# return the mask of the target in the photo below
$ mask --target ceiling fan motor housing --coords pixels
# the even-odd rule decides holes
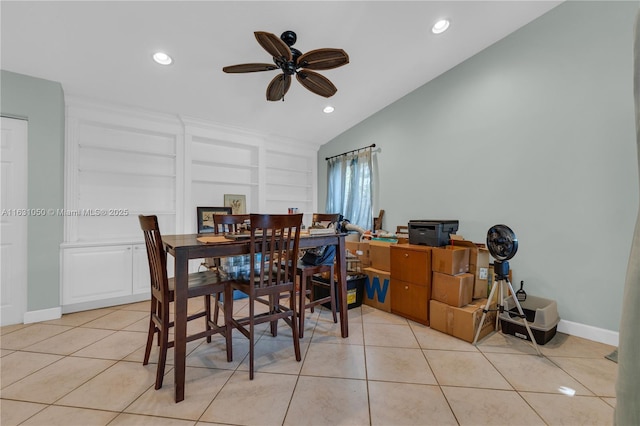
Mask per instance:
[[[289,47],[293,46],[296,42],[297,40],[297,36],[295,32],[290,30],[283,32],[280,37]]]

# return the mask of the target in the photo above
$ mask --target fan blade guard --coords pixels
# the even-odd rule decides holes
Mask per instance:
[[[507,226],[502,224],[501,224],[491,226],[487,233],[487,247],[492,256],[499,262],[505,261],[511,259],[516,254],[518,247],[518,240],[514,232]]]

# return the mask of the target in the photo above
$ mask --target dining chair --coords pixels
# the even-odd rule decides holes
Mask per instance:
[[[316,265],[308,264],[303,261],[304,257],[298,261],[296,273],[299,278],[300,285],[298,314],[299,318],[299,337],[303,338],[304,333],[305,311],[310,308],[314,313],[314,307],[320,304],[330,303],[334,323],[337,323],[337,300],[335,288],[334,266],[335,250],[332,250],[333,255],[323,260],[323,263]],[[321,213],[314,213],[312,217],[312,222],[311,227],[324,227],[335,226],[339,219],[340,214]],[[315,297],[319,289],[324,289],[328,290],[328,296],[316,299]],[[322,274],[326,275],[328,272],[328,282],[318,280],[316,274]],[[309,301],[307,303],[307,297],[309,297]]]
[[[222,214],[220,215],[214,215],[213,218],[214,226],[214,230],[215,234],[226,233],[231,232],[235,233],[241,231],[241,225],[250,220],[250,214]]]
[[[235,233],[241,231],[241,225],[250,219],[248,214],[213,214],[213,220],[214,224],[213,228],[215,234]],[[202,265],[210,269],[214,269],[220,266],[220,258],[206,258]]]
[[[241,231],[241,225],[250,220],[250,214],[221,214],[219,215],[213,215],[214,229],[214,234],[236,233]],[[220,305],[222,303],[221,295],[217,294],[215,302],[213,320],[217,324],[219,315]],[[215,268],[220,268],[221,263],[220,258],[208,258],[205,262],[210,269]]]
[[[139,220],[144,236],[149,266],[151,286],[151,303],[149,327],[143,365],[148,365],[154,334],[158,333],[159,356],[156,376],[155,389],[160,389],[162,385],[168,348],[174,347],[174,341],[169,340],[169,329],[174,326],[174,321],[170,321],[170,304],[174,301],[175,291],[175,282],[173,278],[168,278],[166,265],[167,259],[156,215],[149,216],[139,215]],[[224,336],[226,343],[226,349],[227,361],[232,361],[232,344],[230,323],[232,311],[232,303],[226,304],[224,309],[225,325],[219,326],[211,320],[211,309],[210,296],[223,293],[226,301],[233,296],[230,285],[223,280],[219,272],[209,270],[189,274],[188,285],[188,298],[204,297],[204,311],[187,316],[187,322],[195,319],[204,317],[206,330],[187,336],[187,342],[206,337],[207,342],[211,342],[211,336],[218,333]]]
[[[230,281],[232,288],[237,289],[248,295],[248,316],[230,319],[233,326],[249,339],[249,356],[250,380],[254,378],[255,326],[269,321],[272,335],[276,336],[278,319],[282,319],[291,327],[296,360],[301,361],[297,321],[296,320],[296,287],[295,282],[296,272],[294,267],[281,267],[280,264],[295,265],[297,262],[302,214],[250,214],[250,267],[248,275]],[[268,306],[266,311],[257,313],[255,308],[258,303]],[[287,307],[280,301],[286,297],[290,300]]]

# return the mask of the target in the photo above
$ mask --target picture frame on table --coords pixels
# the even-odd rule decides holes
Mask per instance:
[[[215,232],[213,216],[223,214],[232,214],[232,207],[197,207],[197,218],[198,234],[213,233]]]
[[[246,196],[239,194],[224,194],[224,206],[232,208],[232,214],[246,214]]]

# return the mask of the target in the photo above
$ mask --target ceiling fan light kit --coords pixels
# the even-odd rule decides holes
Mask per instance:
[[[266,97],[268,101],[284,100],[285,95],[290,87],[292,74],[308,90],[318,95],[328,98],[336,93],[337,89],[330,80],[315,71],[320,70],[327,70],[339,67],[349,63],[349,56],[343,49],[329,48],[315,49],[304,54],[291,46],[297,41],[297,34],[292,31],[286,31],[279,37],[271,33],[260,31],[254,32],[257,42],[273,57],[274,64],[260,63],[250,63],[227,66],[222,69],[227,73],[242,73],[268,71],[279,69],[282,73],[273,78],[266,89]]]

